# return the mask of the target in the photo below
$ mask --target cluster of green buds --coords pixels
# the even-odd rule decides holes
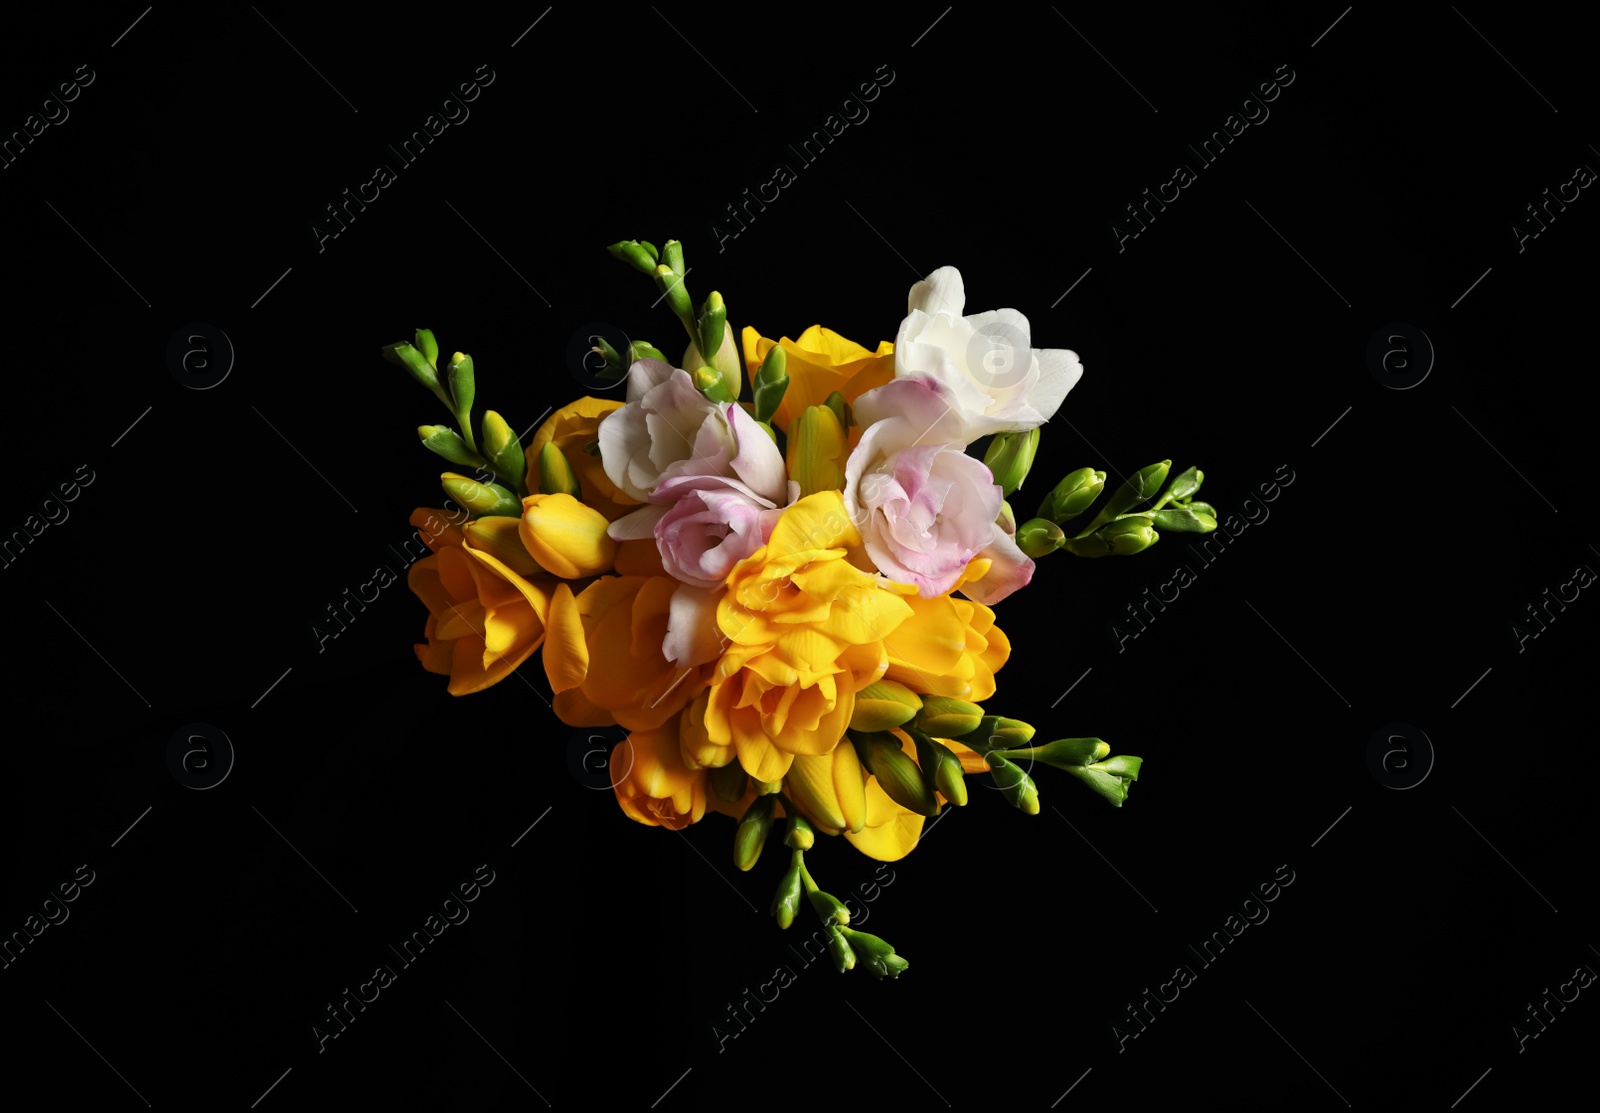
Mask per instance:
[[[1029,723],[987,713],[980,705],[952,697],[919,695],[898,682],[880,679],[858,693],[848,735],[862,763],[892,800],[915,813],[930,817],[939,814],[940,799],[959,807],[968,800],[962,761],[943,740],[957,739],[984,757],[994,787],[1015,807],[1029,815],[1040,812],[1037,788],[1026,767],[1036,761],[1067,770],[1118,807],[1127,797],[1127,785],[1137,777],[1142,759],[1127,756],[1109,757],[1110,747],[1098,739],[1070,739],[1027,750],[1035,732]],[[914,761],[906,752],[894,729],[909,735],[917,753]]]
[[[678,365],[688,372],[697,388],[711,401],[722,403],[739,402],[743,387],[742,365],[733,329],[727,321],[727,307],[720,292],[713,290],[696,311],[685,281],[688,272],[679,240],[667,240],[659,250],[650,242],[634,240],[609,245],[609,253],[652,279],[659,292],[658,301],[664,301],[683,326],[690,341]],[[788,384],[781,351],[771,371],[765,364],[755,380],[755,400],[744,405],[772,436],[770,422]],[[649,353],[636,352],[631,345],[627,364],[613,347],[600,340],[595,349],[605,361],[607,375],[624,373],[634,358],[666,358],[652,347]]]
[[[1088,511],[1105,490],[1105,472],[1082,467],[1066,476],[1041,502],[1037,516],[1015,527],[1016,544],[1030,557],[1037,558],[1060,549],[1085,557],[1122,556],[1141,552],[1159,540],[1161,530],[1185,533],[1210,533],[1218,527],[1214,507],[1194,500],[1205,474],[1193,466],[1167,481],[1172,461],[1165,460],[1138,470],[1110,495],[1095,515],[1081,527],[1063,528]]]
[[[990,736],[991,748],[984,754],[992,769],[1004,770],[996,779],[1023,784],[1024,788],[1011,791],[1032,792],[1031,780],[1020,764],[1038,762],[1070,773],[1114,806],[1121,807],[1127,798],[1129,785],[1139,777],[1142,758],[1128,755],[1111,756],[1111,746],[1097,738],[1060,739],[1038,747],[1018,747],[1014,738],[998,733]],[[1038,811],[1037,796],[1023,798],[1030,806],[1018,805],[1031,814]]]
[[[897,977],[909,967],[908,961],[895,953],[893,946],[877,936],[849,927],[850,913],[843,901],[820,889],[805,863],[805,852],[814,846],[815,836],[811,825],[785,802],[785,809],[789,816],[784,842],[790,850],[790,862],[777,887],[769,911],[782,930],[794,925],[803,895],[821,922],[827,938],[827,948],[836,969],[843,974],[861,963],[878,979]],[[758,796],[752,810],[764,799],[774,799],[770,796]]]
[[[494,410],[483,411],[478,437],[474,437],[473,410],[476,399],[475,367],[471,356],[456,352],[439,368],[439,346],[432,330],[418,329],[412,342],[399,341],[381,348],[385,360],[407,371],[414,380],[434,394],[450,413],[461,430],[445,425],[420,425],[416,430],[423,446],[453,465],[476,472],[472,476],[449,470],[440,475],[444,492],[474,517],[521,517],[524,497],[528,496],[528,463],[523,444],[508,422]],[[540,493],[567,493],[581,498],[575,475],[561,452],[548,443],[539,457]]]

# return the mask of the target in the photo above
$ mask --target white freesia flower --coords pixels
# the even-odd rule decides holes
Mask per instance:
[[[1032,349],[1028,318],[1011,308],[964,316],[965,294],[960,272],[952,267],[941,267],[911,288],[907,314],[895,341],[895,377],[925,376],[939,380],[953,393],[965,444],[987,434],[1035,428],[1051,418],[1084,371],[1076,353],[1068,350]]]
[[[710,402],[694,385],[688,373],[659,360],[645,359],[634,362],[629,372],[626,405],[606,416],[599,425],[598,438],[603,470],[617,487],[634,499],[645,503],[664,481],[686,475],[734,477],[771,503],[781,504],[787,491],[782,455],[741,408]]]

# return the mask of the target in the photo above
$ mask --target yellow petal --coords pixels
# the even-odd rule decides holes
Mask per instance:
[[[848,826],[834,782],[835,754],[803,755],[795,758],[785,779],[785,788],[797,804],[813,820],[823,826],[837,830]],[[837,749],[855,751],[850,743],[843,741]]]
[[[844,822],[840,825],[844,830],[854,833],[863,830],[867,817],[866,788],[867,774],[860,762],[853,744],[844,739],[834,751],[832,771],[833,787]]]
[[[547,618],[543,656],[545,671],[553,691],[558,694],[581,685],[586,677],[590,663],[589,652],[581,617],[572,591],[566,583],[559,583],[553,593]]]
[[[900,806],[887,796],[873,777],[866,786],[867,824],[857,832],[847,832],[845,836],[855,848],[870,857],[882,861],[896,861],[906,856],[916,845],[924,825],[924,817]]]

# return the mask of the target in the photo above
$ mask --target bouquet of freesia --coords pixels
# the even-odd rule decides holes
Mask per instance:
[[[437,395],[460,427],[420,426],[423,445],[463,470],[443,473],[443,490],[466,514],[419,508],[412,519],[433,553],[412,565],[408,584],[430,610],[418,658],[459,696],[496,684],[540,649],[557,716],[573,727],[619,726],[629,733],[610,754],[611,783],[624,814],[643,824],[681,830],[714,810],[734,818],[733,861],[748,872],[776,834],[789,853],[771,908],[781,928],[792,925],[804,897],[821,919],[840,971],[862,961],[876,976],[897,976],[908,964],[882,939],[851,928],[844,904],[818,887],[804,859],[819,834],[840,836],[872,859],[899,860],[917,844],[925,818],[968,801],[965,777],[984,774],[1018,810],[1039,812],[1034,763],[1060,768],[1118,807],[1142,765],[1096,738],[1066,738],[1033,747],[1034,727],[985,710],[1011,649],[990,607],[1029,584],[1038,559],[1059,549],[1084,557],[1133,554],[1156,542],[1159,529],[1205,533],[1217,527],[1212,507],[1193,500],[1203,474],[1192,468],[1168,480],[1170,460],[1136,471],[1080,524],[1104,490],[1106,473],[1085,468],[1065,476],[1021,523],[1009,502],[1031,468],[1041,431],[1083,372],[1073,351],[1031,348],[1028,319],[1010,308],[967,316],[961,275],[946,266],[914,285],[895,340],[871,351],[818,326],[776,342],[747,327],[737,344],[722,295],[713,291],[695,313],[679,243],[618,242],[610,253],[652,278],[689,337],[680,360],[642,341],[620,350],[597,336],[593,352],[611,382],[626,378],[625,402],[585,396],[553,413],[525,447],[498,412],[484,412],[474,438],[475,365],[459,352],[442,365],[432,332],[384,348],[384,355]],[[981,459],[967,448],[988,437]]]

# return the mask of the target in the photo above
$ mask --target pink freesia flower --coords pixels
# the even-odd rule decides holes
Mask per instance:
[[[923,598],[948,593],[975,556],[991,558],[989,574],[962,587],[967,596],[989,605],[1030,581],[1033,565],[999,523],[1004,495],[986,465],[964,453],[965,423],[951,391],[935,379],[916,377],[898,379],[863,395],[852,405],[864,431],[846,463],[845,505],[875,566],[892,580],[916,585]]]
[[[720,585],[734,565],[765,545],[785,500],[788,488],[783,460],[772,440],[740,406],[731,404],[715,406],[698,427],[691,456],[674,462],[648,495],[650,504],[612,523],[608,533],[620,542],[654,535],[666,571],[686,584],[709,589]]]

